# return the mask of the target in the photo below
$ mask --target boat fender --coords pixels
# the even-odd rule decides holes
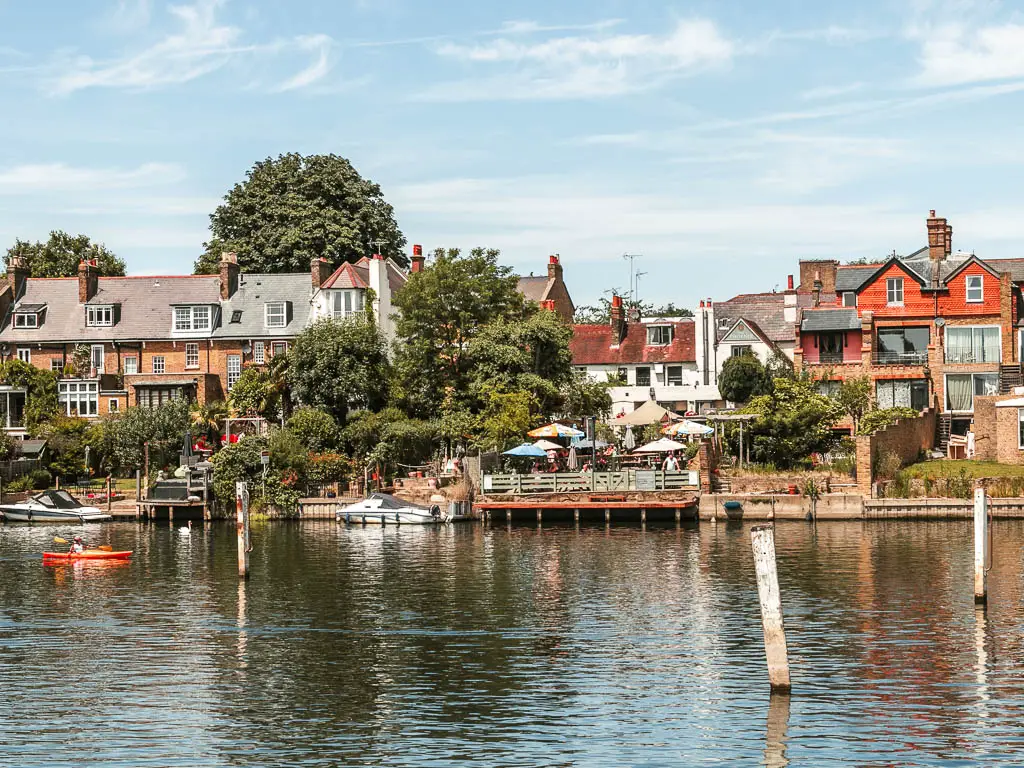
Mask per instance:
[[[351,517],[350,513],[346,513],[345,518],[346,525],[351,525]]]

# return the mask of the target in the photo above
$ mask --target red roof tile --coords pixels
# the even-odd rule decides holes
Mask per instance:
[[[320,286],[325,289],[330,289],[334,288],[341,289],[366,289],[368,286],[366,279],[357,272],[351,263],[345,262]]]
[[[592,325],[574,325],[574,335],[570,345],[574,365],[622,365],[661,362],[683,363],[696,361],[695,350],[695,328],[693,319],[668,323],[674,327],[672,344],[665,346],[647,346],[647,327],[658,323],[628,324],[626,336],[618,347],[613,347],[613,334],[610,324]]]

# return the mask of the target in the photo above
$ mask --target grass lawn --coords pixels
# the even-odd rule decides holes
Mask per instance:
[[[931,460],[910,465],[901,471],[908,475],[917,478],[932,478],[956,476],[965,470],[973,478],[1024,477],[1024,466],[1003,464],[991,461],[963,460]]]

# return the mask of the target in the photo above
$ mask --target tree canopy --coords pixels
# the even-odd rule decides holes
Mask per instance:
[[[751,353],[732,356],[724,362],[718,380],[719,391],[724,399],[736,403],[747,403],[752,397],[764,393],[769,387],[769,382],[764,367],[758,358]]]
[[[832,428],[842,416],[844,410],[834,399],[818,393],[812,380],[776,379],[770,393],[754,397],[743,411],[760,415],[748,426],[752,457],[756,462],[769,463],[781,468],[788,468],[807,460],[812,453],[826,453],[839,443],[840,437]]]
[[[78,266],[83,259],[95,260],[100,274],[106,276],[124,276],[126,267],[125,262],[100,243],[93,243],[89,237],[83,234],[73,236],[63,231],[56,230],[51,232],[47,241],[34,243],[18,239],[7,251],[6,262],[9,268],[12,257],[19,256],[27,262],[32,277],[72,277],[77,275]]]
[[[627,316],[632,309],[638,311],[641,317],[652,318],[693,317],[693,312],[685,307],[678,307],[672,302],[659,306],[639,300],[633,300],[626,298],[622,303]],[[611,299],[602,296],[596,305],[583,305],[576,308],[574,322],[578,324],[606,324],[610,322]]]
[[[308,271],[312,257],[324,257],[336,265],[378,252],[390,257],[403,267],[409,263],[404,251],[406,240],[397,226],[392,206],[385,201],[380,186],[361,176],[347,159],[332,154],[304,156],[296,153],[290,153],[256,163],[247,173],[245,180],[234,186],[211,216],[211,238],[195,265],[196,274],[216,272],[222,251],[234,251],[243,272],[282,273]]]

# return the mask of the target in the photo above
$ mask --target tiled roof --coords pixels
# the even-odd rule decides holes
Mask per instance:
[[[9,318],[3,318],[5,326],[0,333],[0,339],[6,342],[81,341],[171,339],[172,306],[176,304],[215,305],[219,303],[219,276],[187,276],[98,277],[98,292],[89,303],[95,305],[120,305],[120,317],[113,327],[87,327],[84,306],[78,303],[78,278],[29,278],[19,302],[12,308],[14,312],[24,305],[47,305],[42,324],[36,329],[14,328]]]
[[[673,342],[665,346],[648,346],[647,341],[647,327],[662,324],[657,322],[628,324],[626,335],[619,346],[614,346],[613,330],[609,324],[585,324],[573,326],[574,334],[570,345],[574,365],[621,365],[664,362],[673,363],[695,362],[695,328],[693,319],[666,323],[673,326]]]
[[[286,274],[240,274],[238,288],[231,298],[223,302],[220,323],[213,333],[213,338],[234,338],[285,337],[297,335],[307,324],[311,309],[311,277],[305,273],[290,273]],[[288,303],[287,322],[284,328],[269,329],[265,327],[265,303],[283,301]],[[231,322],[237,316],[239,322]]]
[[[368,288],[368,283],[355,269],[351,263],[345,262],[326,280],[322,283],[322,289],[364,289]]]
[[[389,284],[393,296],[405,285],[408,280],[407,276],[392,260],[388,259],[387,264]],[[369,269],[370,261],[365,256],[353,265],[355,271],[368,287],[370,284]]]
[[[880,268],[881,263],[870,265],[840,266],[837,271],[836,278],[836,292],[851,291],[856,291]]]
[[[804,311],[801,330],[805,332],[830,331],[861,330],[861,324],[856,309],[810,309]]]
[[[1009,258],[1007,259],[985,259],[985,263],[1001,273],[1009,273],[1013,282],[1020,282],[1024,281],[1024,259],[1018,258]]]
[[[547,299],[548,293],[555,281],[547,276],[531,276],[519,277],[518,286],[518,291],[528,300],[533,301],[538,303]]]
[[[766,337],[773,342],[795,342],[795,321],[786,321],[785,316],[785,293],[773,293],[742,294],[726,301],[714,304],[716,323],[716,340],[721,341],[733,326],[736,320],[741,318],[756,324]],[[796,293],[796,302],[797,307],[813,307],[814,296],[808,293]],[[824,303],[834,302],[834,294],[823,293],[820,300]]]

